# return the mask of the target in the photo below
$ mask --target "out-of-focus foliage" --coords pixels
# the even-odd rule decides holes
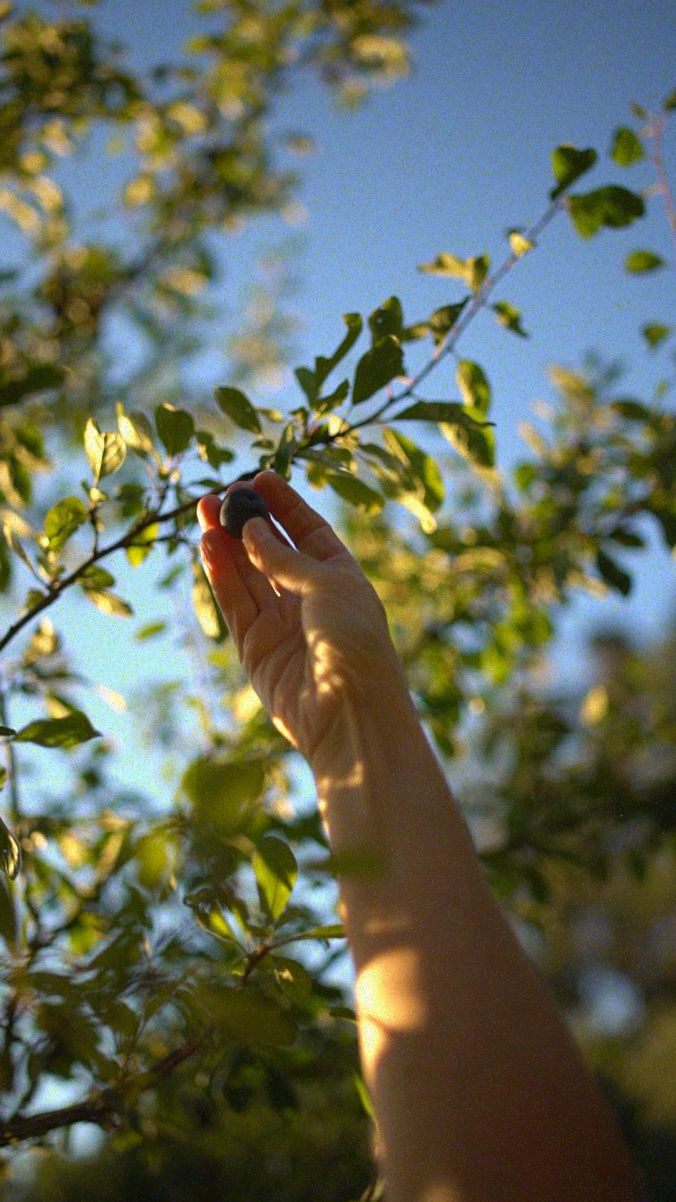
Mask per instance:
[[[674,1131],[674,1099],[659,1087],[661,1049],[673,1046],[672,963],[674,822],[672,644],[657,647],[652,662],[628,648],[605,660],[585,697],[554,698],[538,679],[562,609],[584,588],[599,596],[629,593],[650,530],[670,549],[676,540],[676,422],[667,400],[674,345],[671,325],[652,312],[642,324],[646,347],[662,375],[652,398],[626,395],[617,372],[598,364],[552,370],[552,400],[525,433],[529,455],[509,473],[499,462],[489,368],[462,356],[458,346],[469,323],[488,318],[522,340],[535,326],[502,293],[502,284],[556,221],[570,219],[582,238],[634,226],[649,203],[671,203],[660,165],[672,102],[613,133],[609,181],[581,193],[580,177],[599,167],[593,148],[556,147],[541,217],[529,230],[511,230],[502,262],[444,251],[420,268],[448,287],[447,302],[412,320],[394,295],[369,314],[336,315],[336,340],[295,371],[295,390],[282,411],[259,403],[246,379],[275,369],[287,327],[260,293],[229,340],[233,365],[209,397],[189,382],[187,367],[204,344],[214,316],[205,300],[220,272],[229,232],[257,214],[283,212],[295,201],[294,180],[268,120],[291,72],[312,72],[347,103],[405,71],[415,4],[338,1],[276,5],[250,0],[203,0],[185,59],[139,75],[98,38],[95,9],[60,22],[0,3],[0,203],[17,239],[16,263],[0,277],[0,577],[6,622],[0,635],[0,733],[4,746],[0,875],[2,1144],[7,1148],[7,1198],[77,1197],[86,1178],[88,1196],[173,1196],[177,1180],[207,1196],[304,1198],[348,1199],[371,1187],[367,1127],[341,973],[344,941],[333,911],[333,870],[301,764],[268,722],[242,676],[198,559],[194,504],[207,489],[222,491],[234,472],[269,467],[343,501],[350,540],[386,603],[421,715],[453,778],[462,764],[462,790],[494,888],[525,930],[599,1070],[653,1127]],[[124,663],[142,642],[157,647],[158,663],[197,654],[197,679],[159,680],[135,711],[167,784],[161,809],[119,778],[109,739],[87,713],[95,685],[75,669],[61,617],[67,599],[112,621],[134,617],[127,594],[133,568],[144,572],[157,603],[173,598],[174,621],[119,622],[116,653]],[[100,154],[104,136],[115,140],[127,176],[94,231],[68,192],[68,156]],[[615,1032],[595,1021],[593,971],[626,981],[632,1001]],[[58,1141],[82,1122],[107,1134],[95,1169],[59,1160]],[[41,1145],[39,1182],[13,1177],[13,1145]],[[632,275],[661,269],[668,252],[631,245],[624,264]],[[427,377],[455,358],[453,396],[429,400]],[[617,169],[647,172],[638,191],[616,183]],[[658,189],[651,186],[645,145],[658,169]]]

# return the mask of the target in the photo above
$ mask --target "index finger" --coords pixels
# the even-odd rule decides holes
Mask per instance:
[[[349,552],[328,522],[305,502],[301,496],[277,473],[267,470],[258,474],[252,483],[254,488],[264,497],[274,518],[288,534],[298,550],[317,560],[326,560],[338,555],[349,556]]]

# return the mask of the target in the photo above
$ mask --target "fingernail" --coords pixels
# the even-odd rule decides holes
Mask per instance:
[[[254,517],[247,520],[244,525],[242,533],[243,540],[248,551],[250,549],[255,551],[257,547],[266,544],[271,536],[270,528],[266,520],[261,517]]]

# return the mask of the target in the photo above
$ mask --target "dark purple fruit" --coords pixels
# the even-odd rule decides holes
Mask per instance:
[[[260,517],[267,518],[270,514],[264,498],[252,488],[247,486],[238,486],[226,494],[220,509],[220,523],[231,536],[241,539],[244,525],[247,520],[253,517]]]

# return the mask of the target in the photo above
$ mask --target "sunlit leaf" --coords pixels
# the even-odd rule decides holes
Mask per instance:
[[[258,845],[252,863],[256,879],[261,907],[273,921],[277,921],[283,913],[297,878],[298,868],[295,857],[289,845],[284,840],[273,834],[266,834]]]
[[[118,402],[117,409],[118,429],[127,446],[138,455],[145,458],[153,454],[154,448],[152,426],[145,414],[125,411],[122,405]]]
[[[52,507],[47,513],[45,519],[45,534],[49,542],[50,550],[59,551],[67,541],[88,519],[88,513],[82,501],[76,497],[67,497]]]
[[[95,483],[98,484],[100,479],[117,471],[123,463],[126,456],[126,444],[121,434],[101,431],[94,419],[90,418],[86,424],[84,434],[84,444],[86,456],[93,473]]]
[[[462,279],[473,292],[477,292],[481,287],[488,273],[490,266],[490,261],[487,255],[474,256],[464,259],[447,252],[441,252],[430,262],[420,265],[418,269],[425,273]]]
[[[127,602],[116,594],[104,589],[86,588],[85,592],[87,599],[93,603],[102,613],[112,616],[128,617],[133,615],[133,607]]]
[[[200,626],[206,637],[222,643],[228,636],[228,630],[219,607],[216,602],[204,570],[200,565],[195,565],[191,595],[194,611]]]

